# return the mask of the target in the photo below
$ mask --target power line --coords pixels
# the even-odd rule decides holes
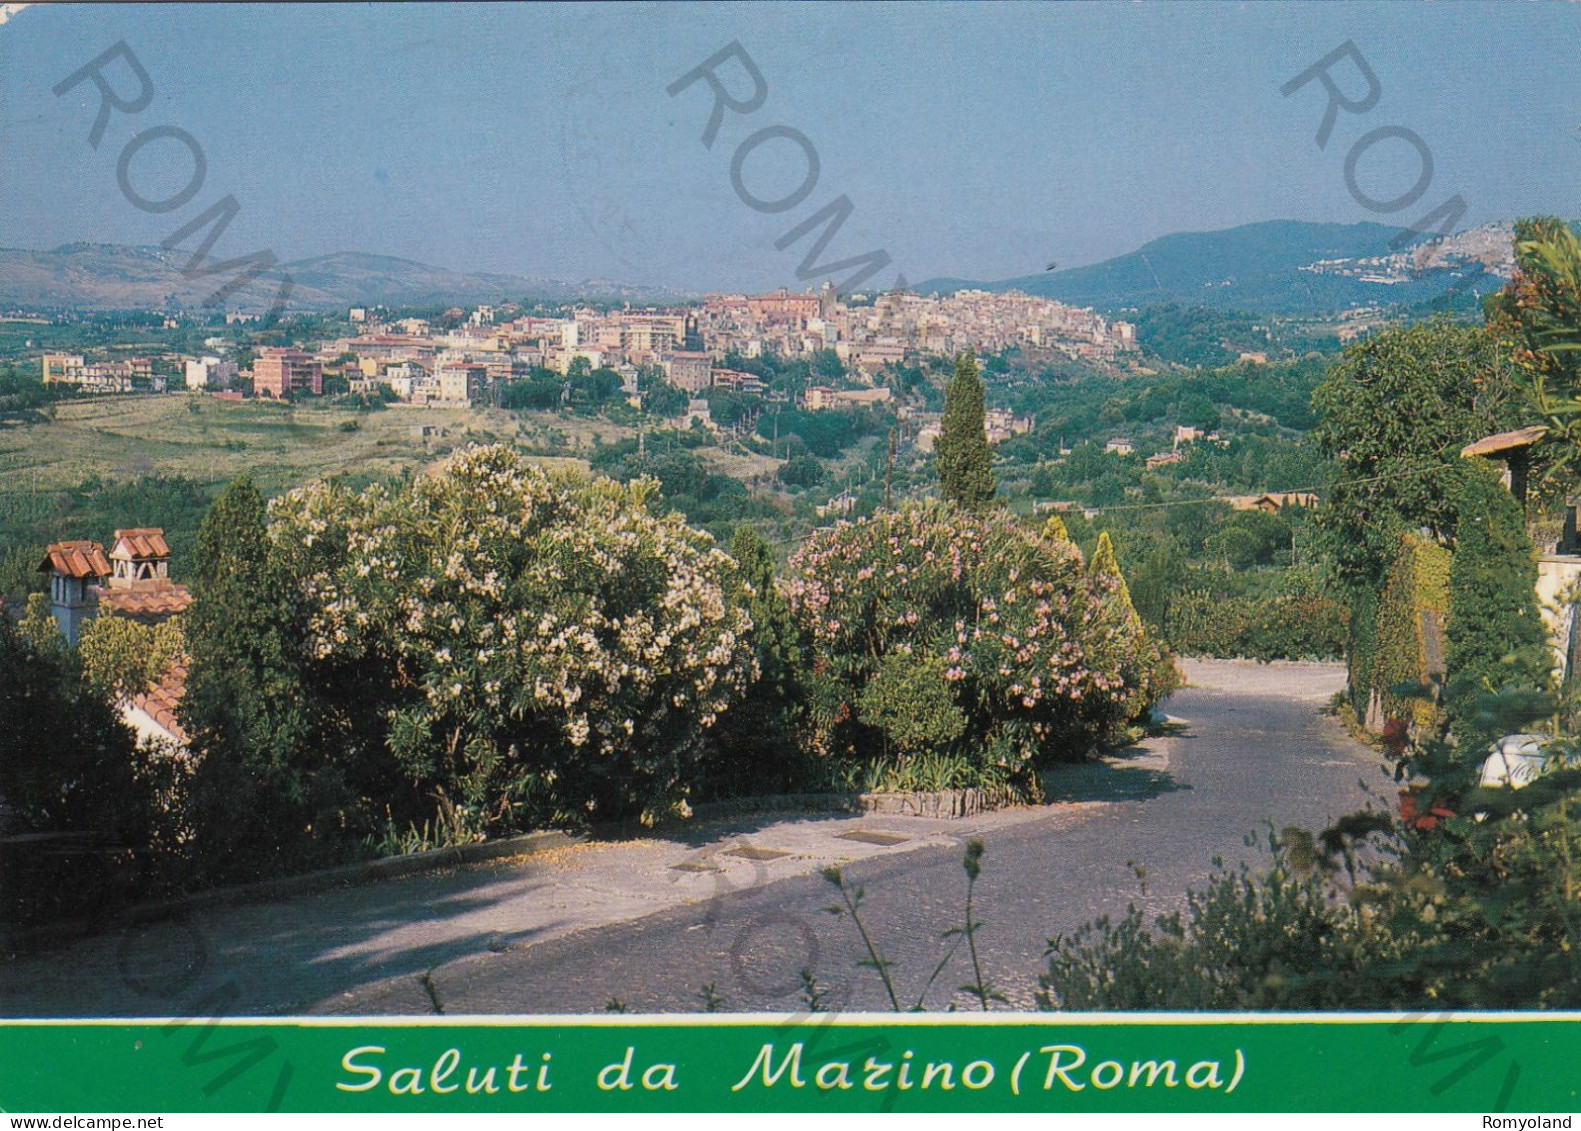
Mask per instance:
[[[1325,488],[1309,487],[1262,492],[1269,495],[1317,494],[1324,490],[1331,490],[1336,487],[1351,487],[1441,472],[1453,468],[1454,464],[1441,464],[1366,478],[1336,480]],[[1195,499],[1162,501],[1149,503],[1121,504],[1087,507],[1083,509],[1104,513],[1112,511],[1162,508],[1197,505],[1216,502],[1231,503],[1236,499],[1248,496],[1213,496]]]

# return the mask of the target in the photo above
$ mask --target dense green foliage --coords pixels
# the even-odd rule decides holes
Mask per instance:
[[[936,443],[935,460],[942,496],[948,501],[969,509],[980,509],[990,504],[996,491],[992,456],[985,429],[984,391],[975,360],[971,355],[963,353],[957,359],[955,373],[947,389],[940,435]]]
[[[1253,315],[1216,310],[1211,308],[1170,303],[1144,309],[1136,318],[1137,341],[1148,352],[1163,360],[1186,366],[1211,367],[1234,363],[1241,352],[1266,351],[1269,345],[1269,334]]]
[[[1105,566],[1090,580],[1075,544],[1035,534],[999,511],[981,515],[938,503],[913,504],[819,532],[793,557],[790,597],[811,649],[813,749],[834,760],[910,757],[929,750],[958,754],[976,766],[985,785],[1004,780],[1028,786],[1033,767],[1082,757],[1144,711],[1172,685],[1173,668],[1131,609],[1117,574]]]
[[[193,604],[186,615],[185,636],[191,663],[180,713],[198,763],[190,801],[196,831],[194,851],[209,876],[254,879],[325,855],[320,842],[345,834],[349,818],[340,807],[358,792],[341,771],[356,761],[360,745],[333,721],[332,700],[357,688],[312,679],[306,669],[307,612],[297,594],[298,584],[271,545],[264,500],[251,480],[244,477],[225,490],[203,521],[193,562]],[[372,682],[378,674],[368,670],[362,680]]]
[[[1439,717],[1433,680],[1442,678],[1445,660],[1442,630],[1450,609],[1451,554],[1446,548],[1413,534],[1400,536],[1396,554],[1374,604],[1374,623],[1367,635],[1366,649],[1351,654],[1351,670],[1358,714],[1378,730],[1390,717],[1410,721],[1419,727],[1432,727]],[[1436,636],[1437,657],[1430,655],[1430,645]]]
[[[1449,677],[1445,691],[1445,704],[1454,737],[1474,751],[1498,736],[1474,706],[1483,693],[1512,687],[1544,692],[1549,686],[1554,657],[1536,599],[1536,552],[1526,530],[1523,510],[1490,467],[1473,465],[1464,469],[1457,493],[1456,546],[1448,580],[1450,603],[1447,650]]]
[[[789,601],[776,576],[774,557],[768,544],[751,526],[741,525],[735,532],[728,551],[738,567],[742,592],[736,599],[744,601],[752,623],[751,641],[757,676],[744,700],[720,718],[713,738],[721,756],[710,760],[703,789],[711,795],[763,794],[797,786],[806,768],[800,754],[800,734],[805,721],[804,642]]]
[[[1313,395],[1322,419],[1314,434],[1322,451],[1334,461],[1337,472],[1320,515],[1339,577],[1350,585],[1373,586],[1390,565],[1400,534],[1425,529],[1441,543],[1451,539],[1457,516],[1444,478],[1458,468],[1463,445],[1510,425],[1516,412],[1507,359],[1491,336],[1479,328],[1440,323],[1390,328],[1349,348]]]
[[[1310,586],[1297,586],[1293,590],[1246,597],[1226,597],[1205,589],[1180,591],[1172,600],[1165,623],[1165,636],[1171,647],[1183,655],[1244,658],[1260,660],[1334,660],[1343,657],[1349,620],[1348,608]]]
[[[77,647],[83,673],[88,682],[112,701],[143,693],[174,663],[184,655],[184,642],[181,618],[172,618],[153,626],[120,616],[95,616],[82,628]]]
[[[1543,456],[1545,494],[1569,494],[1581,461],[1581,243],[1570,225],[1555,217],[1536,217],[1518,221],[1515,230],[1516,275],[1510,284],[1485,302],[1489,329],[1514,358],[1514,383],[1534,423],[1545,427],[1539,450]]]
[[[738,598],[734,564],[678,516],[650,513],[651,479],[622,487],[607,480],[552,479],[499,446],[470,450],[410,485],[354,493],[325,484],[301,489],[277,501],[269,538],[309,619],[300,661],[316,673],[347,670],[383,673],[350,712],[383,737],[402,782],[466,810],[481,834],[543,823],[657,814],[684,804],[698,779],[710,729],[754,675],[749,613]]]
[[[80,660],[57,629],[44,595],[34,595],[20,624],[0,610],[0,792],[10,811],[8,832],[49,834],[41,839],[11,841],[0,846],[0,914],[8,927],[43,919],[101,912],[137,894],[138,874],[146,864],[137,851],[151,842],[159,753],[138,750],[134,734],[120,720],[107,698],[84,674]]]

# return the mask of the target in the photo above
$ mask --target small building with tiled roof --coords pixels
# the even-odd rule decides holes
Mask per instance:
[[[108,554],[97,541],[57,542],[49,546],[38,570],[51,574],[52,602],[56,619],[67,639],[74,644],[87,620],[99,613],[124,616],[151,625],[185,611],[191,602],[190,590],[169,580],[169,548],[162,528],[118,529]]]
[[[96,612],[92,590],[96,583],[112,574],[112,567],[101,544],[95,541],[77,540],[50,544],[37,571],[50,573],[52,610],[60,630],[70,642],[75,642],[83,626]]]
[[[38,571],[50,573],[53,613],[62,633],[75,645],[87,621],[98,615],[122,617],[152,626],[186,611],[192,600],[189,588],[169,580],[169,548],[162,528],[118,529],[108,553],[95,541],[73,541],[50,544]],[[184,746],[187,737],[176,718],[176,709],[186,687],[186,657],[180,657],[151,686],[119,703],[123,719],[142,739],[160,739]]]
[[[113,568],[112,577],[113,583],[128,584],[143,581],[168,580],[168,560],[170,552],[162,528],[135,528],[115,531],[115,538],[108,556]]]
[[[1268,513],[1276,513],[1282,509],[1290,507],[1315,507],[1318,501],[1315,492],[1276,492],[1266,493],[1257,499],[1253,506]]]
[[[121,616],[149,625],[155,625],[172,616],[185,612],[192,602],[188,587],[171,583],[164,588],[153,590],[128,590],[111,587],[98,587],[94,591],[99,611],[104,614]]]

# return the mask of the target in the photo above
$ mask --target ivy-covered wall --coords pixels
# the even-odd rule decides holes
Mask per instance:
[[[1452,556],[1449,550],[1425,538],[1404,534],[1378,600],[1376,626],[1371,639],[1365,642],[1366,654],[1353,657],[1352,673],[1364,672],[1367,703],[1366,720],[1370,729],[1381,729],[1384,719],[1401,718],[1420,728],[1431,727],[1438,719],[1437,703],[1427,698],[1407,698],[1394,693],[1401,685],[1421,685],[1443,680],[1444,630],[1450,603],[1449,580]]]

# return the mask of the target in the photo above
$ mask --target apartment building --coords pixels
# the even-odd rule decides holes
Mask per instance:
[[[322,365],[310,355],[299,350],[272,347],[261,349],[253,367],[253,382],[255,395],[284,399],[289,396],[308,394],[322,395]]]

